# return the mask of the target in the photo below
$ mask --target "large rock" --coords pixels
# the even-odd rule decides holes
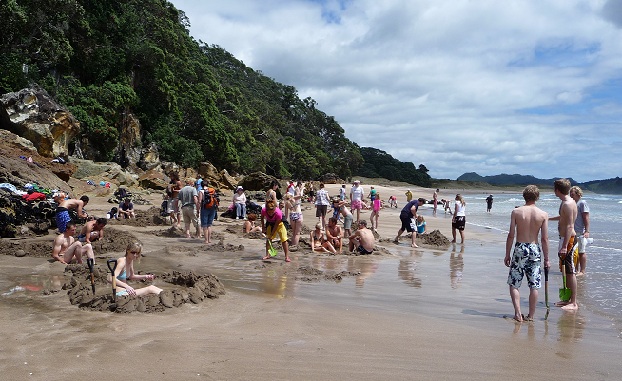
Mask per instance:
[[[80,159],[71,157],[71,162],[77,166],[77,169],[74,175],[75,178],[85,180],[92,180],[96,183],[103,181],[110,182],[119,185],[135,186],[138,182],[138,176],[122,168],[119,164],[112,162],[94,162],[90,160]]]
[[[68,154],[68,142],[80,132],[80,124],[67,109],[63,108],[51,98],[45,90],[36,86],[32,88],[23,89],[18,92],[4,94],[0,98],[0,127],[16,134],[32,142],[40,155],[51,158],[60,156],[66,158]]]
[[[253,191],[259,191],[268,189],[273,180],[278,180],[274,177],[261,172],[254,172],[246,176],[245,176],[239,184],[246,190]]]
[[[152,143],[147,147],[145,147],[142,151],[141,157],[138,163],[139,167],[146,171],[149,170],[159,168],[161,164],[159,156],[158,146],[154,143]]]
[[[52,163],[50,159],[42,156],[18,143],[18,136],[7,131],[1,131],[0,135],[2,139],[0,146],[0,183],[10,183],[20,188],[27,183],[36,183],[42,187],[52,189],[69,190],[70,188],[67,182],[76,169],[75,165],[70,163],[64,164]],[[32,159],[32,163],[27,160],[28,156]]]
[[[138,178],[139,185],[144,188],[157,189],[161,190],[166,189],[169,181],[169,178],[159,171],[155,170],[148,170]]]

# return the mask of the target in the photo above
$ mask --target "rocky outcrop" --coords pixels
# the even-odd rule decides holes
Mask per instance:
[[[324,175],[320,179],[323,183],[328,184],[341,184],[345,183],[345,181],[339,178],[339,176],[333,173],[328,173]]]
[[[19,188],[28,183],[35,183],[44,188],[54,189],[69,190],[67,182],[76,169],[74,165],[70,163],[62,164],[51,162],[50,158],[43,157],[36,152],[28,148],[28,144],[24,144],[21,138],[14,134],[7,131],[0,130],[0,136],[2,139],[0,146],[0,183],[11,183]],[[27,158],[31,158],[32,162],[28,161]]]
[[[159,171],[155,170],[149,170],[144,173],[138,178],[138,182],[141,187],[151,189],[156,189],[161,190],[166,189],[169,181],[169,178]]]
[[[279,180],[274,177],[261,172],[254,172],[244,177],[239,184],[246,190],[253,191],[267,190],[272,182],[272,181]]]
[[[50,158],[59,156],[65,158],[68,154],[68,142],[80,132],[80,124],[68,110],[62,107],[51,98],[45,90],[36,86],[32,88],[23,89],[18,92],[4,94],[0,98],[0,127],[16,134],[32,142],[40,155]]]
[[[94,162],[90,160],[79,159],[71,157],[71,162],[76,165],[77,169],[73,176],[78,179],[87,180],[92,180],[96,183],[103,181],[111,182],[117,185],[123,185],[134,186],[138,184],[138,175],[134,174],[123,168],[118,164],[113,162]]]
[[[158,168],[161,164],[159,156],[159,151],[157,146],[155,143],[151,143],[148,147],[145,147],[142,151],[140,159],[138,163],[138,166],[145,171]]]

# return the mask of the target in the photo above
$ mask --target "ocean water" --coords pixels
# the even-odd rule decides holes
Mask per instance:
[[[622,260],[622,195],[587,194],[582,197],[590,207],[590,236],[595,241],[585,249],[588,256],[586,276],[578,278],[579,303],[595,313],[618,321],[622,319]],[[481,228],[490,230],[493,234],[497,232],[505,236],[508,230],[510,213],[513,208],[524,204],[522,194],[513,193],[494,194],[494,201],[491,213],[487,213],[485,199],[489,194],[475,195],[466,195],[465,200],[467,204],[467,224],[476,229]],[[543,193],[536,205],[547,212],[552,217],[558,215],[560,201],[553,193]],[[558,244],[557,221],[550,221],[549,226],[549,236],[552,271],[557,269],[557,261],[554,256]]]

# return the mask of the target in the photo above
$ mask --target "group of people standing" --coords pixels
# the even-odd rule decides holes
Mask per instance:
[[[559,242],[557,251],[559,260],[559,269],[564,275],[570,294],[568,300],[562,300],[555,304],[565,310],[577,310],[578,306],[576,298],[577,290],[576,276],[585,274],[587,259],[585,251],[590,235],[589,208],[585,200],[581,200],[583,193],[580,187],[571,185],[568,179],[559,179],[554,182],[554,193],[560,200],[559,215],[549,218],[547,213],[536,207],[536,202],[539,198],[539,191],[536,185],[529,185],[523,190],[524,205],[514,209],[511,214],[510,229],[506,242],[505,265],[510,268],[507,282],[515,312],[514,319],[519,322],[533,320],[538,296],[538,290],[541,286],[542,271],[541,266],[543,265],[546,279],[550,267],[548,237],[548,221],[558,221]],[[529,312],[527,316],[521,315],[519,288],[525,275],[530,289],[529,302]],[[578,260],[575,267],[574,258],[575,246],[578,252]]]

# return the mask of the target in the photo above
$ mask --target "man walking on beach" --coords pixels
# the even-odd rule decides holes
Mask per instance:
[[[433,194],[433,215],[436,215],[437,211],[438,199],[439,188],[438,190],[437,188]]]
[[[574,310],[578,309],[576,298],[577,283],[573,261],[573,250],[576,232],[575,234],[574,224],[577,217],[577,205],[573,199],[569,196],[571,185],[570,181],[566,179],[559,179],[554,182],[554,191],[556,196],[562,201],[559,210],[559,216],[550,218],[550,220],[558,220],[559,243],[558,254],[560,261],[560,270],[564,271],[562,267],[565,267],[567,287],[571,290],[571,297],[569,302],[561,301],[555,304],[565,310]]]
[[[587,259],[585,251],[586,251],[587,242],[590,235],[589,231],[590,227],[589,207],[586,201],[582,199],[583,192],[581,188],[577,186],[570,187],[570,191],[569,195],[577,203],[577,217],[574,224],[574,230],[577,235],[578,247],[578,256],[579,254],[577,269],[576,267],[577,276],[585,275]]]
[[[491,194],[486,198],[487,208],[487,212],[490,214],[493,203],[493,195]]]
[[[198,193],[194,185],[194,180],[191,178],[186,178],[185,183],[186,184],[178,193],[178,201],[181,206],[181,210],[184,222],[184,229],[186,238],[191,238],[190,231],[190,224],[192,223],[196,231],[196,238],[200,238],[201,234],[199,228],[198,218],[200,209]]]
[[[525,275],[530,289],[529,300],[529,313],[525,319],[529,321],[533,320],[538,297],[538,290],[541,286],[541,267],[542,253],[544,257],[544,268],[549,269],[548,232],[548,214],[540,209],[535,204],[539,197],[539,189],[534,185],[529,185],[524,189],[523,194],[525,205],[515,208],[511,213],[511,220],[506,242],[506,253],[504,261],[505,265],[510,268],[507,282],[515,313],[513,318],[520,323],[524,318],[521,313],[519,288]],[[512,245],[516,237],[512,258],[511,255]],[[541,245],[538,245],[538,238],[539,234]]]

